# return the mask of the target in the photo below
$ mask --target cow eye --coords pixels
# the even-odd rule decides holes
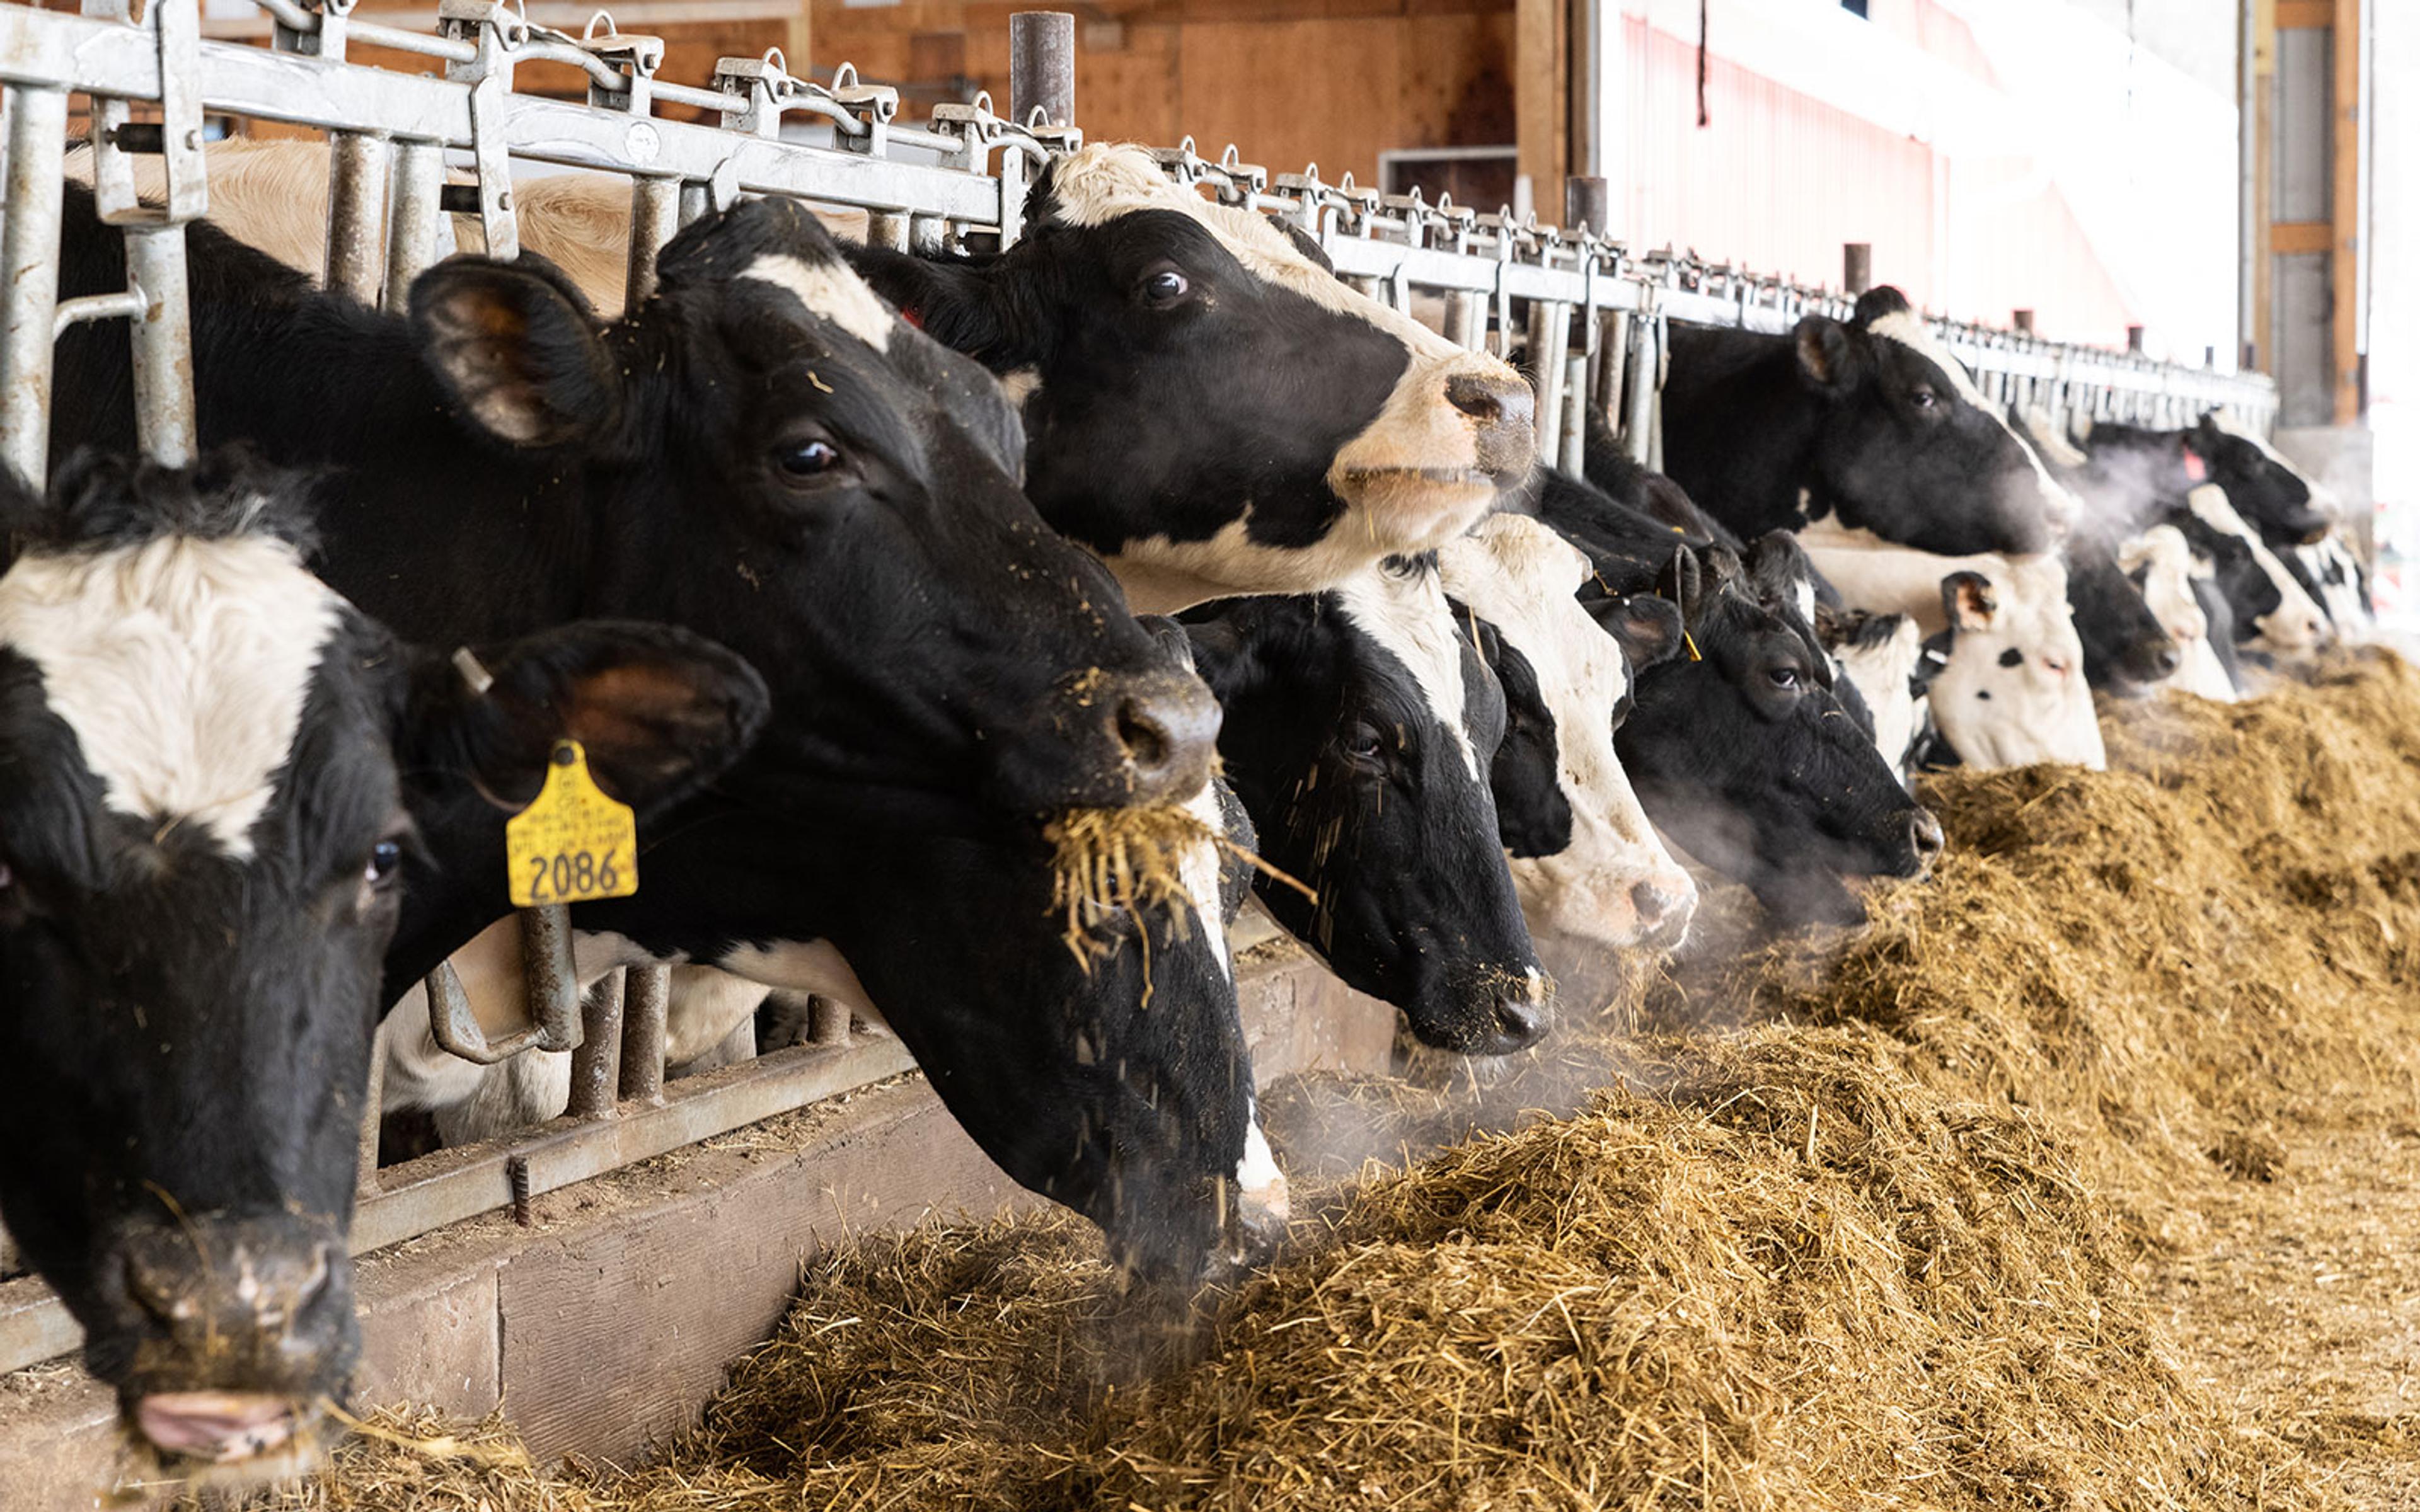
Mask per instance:
[[[1778,666],[1769,670],[1766,675],[1775,687],[1784,689],[1793,689],[1799,686],[1801,675],[1797,668],[1787,666]]]
[[[1931,409],[1938,403],[1938,394],[1929,387],[1917,387],[1911,392],[1910,398],[1915,407],[1920,409]]]
[[[403,846],[398,840],[384,840],[373,846],[364,871],[365,881],[374,887],[389,884],[399,869],[403,858]]]
[[[1140,283],[1140,295],[1146,306],[1163,308],[1172,305],[1184,298],[1190,288],[1186,274],[1173,267],[1162,265],[1145,273]]]
[[[1383,739],[1374,728],[1365,723],[1355,727],[1348,734],[1345,741],[1345,748],[1350,755],[1358,760],[1374,761],[1382,754]]]
[[[775,463],[784,474],[793,478],[809,479],[828,474],[841,465],[842,457],[838,449],[827,440],[817,438],[787,443],[776,449],[774,455]]]

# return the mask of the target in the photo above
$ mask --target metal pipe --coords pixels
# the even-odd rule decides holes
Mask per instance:
[[[1621,435],[1625,452],[1635,461],[1652,466],[1659,356],[1653,320],[1642,316],[1632,319],[1629,361],[1630,394]]]
[[[125,227],[127,265],[132,283],[145,294],[146,307],[141,318],[132,322],[132,384],[138,442],[146,457],[167,467],[190,466],[198,449],[183,224]]]
[[[638,177],[631,185],[631,213],[624,309],[631,312],[652,295],[656,285],[658,255],[679,228],[680,181],[665,177]]]
[[[1871,288],[1871,245],[1867,243],[1846,243],[1843,249],[1844,289],[1853,297],[1867,293]]]
[[[390,188],[390,208],[383,300],[387,310],[399,312],[407,309],[411,284],[441,256],[440,238],[444,223],[440,206],[444,176],[443,147],[433,142],[406,140],[394,144]]]
[[[2035,330],[2036,312],[2031,309],[2019,308],[2011,311],[2011,324],[2014,331],[2024,334],[2032,334]]]
[[[921,256],[938,256],[947,249],[947,222],[941,217],[930,215],[914,215],[910,221],[908,250]]]
[[[613,1117],[619,1090],[623,1028],[625,986],[624,972],[612,972],[584,994],[582,1004],[583,1033],[581,1046],[574,1051],[567,1116],[580,1119],[599,1119]]]
[[[379,1165],[383,1110],[384,1057],[381,1046],[373,1041],[365,1093],[361,1114],[357,1153],[357,1197],[375,1195],[379,1188]]]
[[[331,134],[328,219],[325,254],[325,285],[329,290],[374,306],[382,293],[381,259],[391,147],[385,139],[362,132],[339,131]]]
[[[680,185],[678,221],[683,229],[704,218],[711,208],[710,188],[704,180],[684,180]]]
[[[566,906],[557,904],[520,909],[518,914],[522,948],[526,996],[530,1017],[537,1027],[536,1048],[555,1051],[576,1049],[583,1041],[580,989]]]
[[[1551,301],[1532,301],[1528,312],[1528,357],[1536,395],[1535,423],[1539,456],[1548,459],[1559,457],[1565,369],[1569,342],[1570,311],[1567,305]]]
[[[1591,392],[1598,417],[1608,434],[1619,434],[1621,428],[1624,381],[1628,371],[1631,315],[1626,311],[1610,311],[1600,314],[1601,330],[1596,357],[1598,371]]]
[[[910,218],[908,214],[877,211],[868,214],[867,245],[906,253],[909,248]]]
[[[1584,352],[1574,352],[1567,358],[1562,411],[1559,428],[1559,465],[1565,472],[1577,476],[1584,474],[1586,432],[1590,403],[1588,386],[1590,357]]]
[[[1603,239],[1608,232],[1610,195],[1608,180],[1604,177],[1589,175],[1567,177],[1563,225],[1567,231],[1575,232],[1584,228]]]
[[[58,165],[64,153],[69,100],[65,90],[10,84],[0,91],[0,108],[6,112],[7,147],[5,207],[0,213],[0,285],[9,291],[0,335],[0,457],[32,486],[39,488],[46,475],[48,427],[64,185]]]
[[[1010,118],[1019,125],[1030,124],[1039,109],[1047,125],[1072,126],[1075,116],[1075,16],[1070,12],[1027,11],[1011,14],[1010,23]]]
[[[91,295],[58,301],[54,308],[54,339],[74,325],[116,318],[140,319],[147,308],[147,300],[137,284],[127,290],[112,294]]]
[[[660,965],[628,967],[623,1023],[623,1042],[619,1076],[619,1094],[624,1101],[660,1106],[662,1098],[671,967]]]
[[[846,1005],[835,999],[817,995],[809,1000],[809,1043],[829,1047],[846,1046],[851,1042],[851,1014]]]

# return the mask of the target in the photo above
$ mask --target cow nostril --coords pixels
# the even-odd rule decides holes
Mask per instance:
[[[1497,1002],[1495,1013],[1498,1034],[1496,1044],[1491,1047],[1497,1053],[1512,1053],[1535,1043],[1545,1033],[1546,1015],[1544,1004],[1532,1000],[1504,997]]]
[[[1667,908],[1667,901],[1661,891],[1651,882],[1643,881],[1635,885],[1631,890],[1631,896],[1637,919],[1642,926],[1652,926],[1660,920]]]
[[[2174,674],[2181,665],[2181,656],[2179,647],[2172,641],[2156,648],[2151,659],[2158,677],[2164,678]]]
[[[1130,698],[1122,702],[1117,712],[1114,733],[1137,768],[1155,772],[1170,759],[1171,741],[1167,728],[1142,700]]]
[[[1920,861],[1929,864],[1937,858],[1946,848],[1946,836],[1936,817],[1928,810],[1919,808],[1912,811],[1908,821],[1910,841]]]
[[[1446,386],[1446,398],[1455,409],[1483,423],[1493,423],[1502,417],[1507,385],[1501,380],[1466,373],[1450,376]]]

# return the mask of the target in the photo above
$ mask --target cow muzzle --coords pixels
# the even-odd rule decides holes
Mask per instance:
[[[1213,771],[1222,713],[1207,687],[1189,672],[1172,670],[1115,673],[1094,670],[1068,679],[1050,701],[1046,725],[1029,737],[1005,741],[992,775],[996,795],[1005,807],[1036,813],[1088,808],[1110,809],[1181,804],[1200,795]]]
[[[1362,516],[1381,556],[1432,549],[1467,532],[1494,503],[1499,487],[1526,477],[1536,462],[1535,403],[1531,389],[1512,369],[1495,359],[1452,348],[1444,354],[1416,356],[1375,420],[1339,451],[1327,477],[1332,492]]]
[[[281,1214],[257,1217],[202,1216],[175,1224],[144,1224],[120,1230],[106,1259],[112,1279],[91,1344],[98,1371],[116,1384],[134,1430],[162,1455],[218,1465],[240,1464],[280,1454],[309,1435],[324,1401],[341,1392],[359,1349],[347,1250],[333,1223]]]

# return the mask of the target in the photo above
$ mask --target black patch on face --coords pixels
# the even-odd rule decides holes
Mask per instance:
[[[2024,659],[2023,652],[2012,647],[2003,651],[1998,659],[1998,664],[2006,669],[2022,665]]]
[[[1498,628],[1456,604],[1456,623],[1475,632],[1475,642],[1501,689],[1506,712],[1505,733],[1490,765],[1490,786],[1496,801],[1500,838],[1506,850],[1514,857],[1530,858],[1560,854],[1570,846],[1575,815],[1561,783],[1558,727],[1528,658],[1503,638]]]
[[[2234,643],[2249,641],[2260,633],[2257,622],[2283,607],[2282,590],[2262,565],[2244,537],[2211,526],[2188,510],[2177,510],[2164,520],[2180,531],[2197,559],[2211,565],[2211,581],[2226,603]],[[2218,644],[2219,637],[2213,631],[2212,641]]]
[[[2068,599],[2084,656],[2088,684],[2122,696],[2135,696],[2176,671],[2179,661],[2178,646],[2146,603],[2140,586],[2122,570],[2114,552],[2099,533],[2084,530],[2067,539],[2063,552],[2068,569]]]
[[[1495,1005],[1505,989],[1525,986],[1537,963],[1497,838],[1499,818],[1491,790],[1473,777],[1454,733],[1441,724],[1410,671],[1352,625],[1332,594],[1230,600],[1185,615],[1199,666],[1226,711],[1219,745],[1229,779],[1252,817],[1266,859],[1315,890],[1316,903],[1278,883],[1255,884],[1274,918],[1317,951],[1347,983],[1403,1009],[1419,1038],[1445,1049],[1490,1048],[1501,1031]],[[1461,645],[1467,738],[1482,762],[1495,756],[1506,733],[1505,694],[1467,640]]]

